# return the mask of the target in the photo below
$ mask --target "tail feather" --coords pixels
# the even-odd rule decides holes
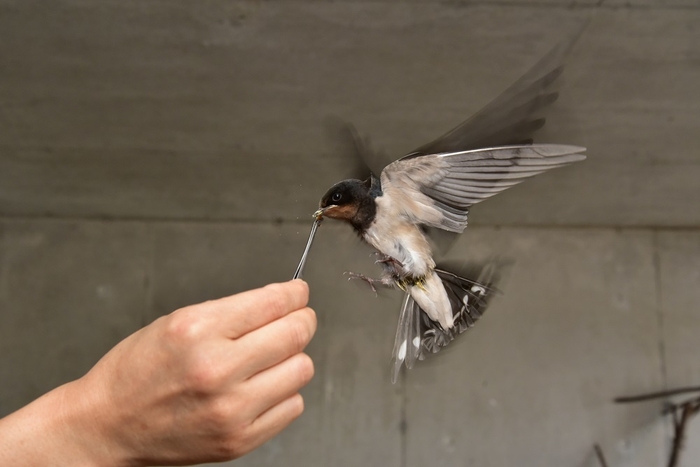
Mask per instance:
[[[392,374],[392,383],[395,384],[401,367],[404,362],[407,368],[411,369],[417,360],[422,359],[421,324],[421,315],[428,317],[419,307],[409,293],[406,293],[400,314],[393,351],[394,363]]]
[[[444,286],[451,304],[454,321],[454,327],[444,330],[439,323],[429,318],[408,293],[401,309],[393,351],[394,362],[392,376],[392,383],[396,382],[402,364],[411,369],[417,360],[422,360],[430,353],[436,353],[451,343],[457,336],[475,325],[476,321],[483,315],[492,298],[498,291],[495,286],[498,278],[497,263],[491,262],[476,270],[472,276],[477,279],[466,278],[441,269],[434,269]]]

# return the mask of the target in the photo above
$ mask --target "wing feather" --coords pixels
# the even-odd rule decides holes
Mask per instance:
[[[470,207],[519,183],[532,176],[585,159],[584,148],[570,145],[540,144],[502,147],[404,158],[389,165],[381,172],[381,184],[384,195],[394,203],[399,211],[413,222],[454,232],[462,232],[467,226],[468,211]]]
[[[500,146],[532,143],[534,133],[545,124],[545,114],[550,105],[558,99],[559,78],[563,72],[565,59],[587,25],[585,22],[572,36],[557,45],[511,86],[494,100],[464,122],[442,136],[413,151],[410,155],[424,155],[474,149],[493,146]]]

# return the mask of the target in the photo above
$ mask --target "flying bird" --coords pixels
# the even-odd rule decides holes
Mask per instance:
[[[357,152],[371,171],[369,178],[344,180],[332,186],[322,197],[315,217],[337,219],[349,223],[362,239],[376,250],[384,274],[377,280],[351,272],[351,277],[367,281],[376,293],[376,285],[401,288],[405,293],[393,351],[394,365],[392,381],[395,382],[402,363],[410,368],[428,353],[435,353],[450,343],[456,336],[472,326],[485,310],[493,291],[496,272],[491,264],[482,268],[474,278],[467,278],[438,267],[434,259],[428,230],[437,229],[458,234],[466,229],[470,207],[522,182],[532,176],[585,159],[585,148],[573,145],[533,143],[532,134],[544,124],[543,112],[558,96],[555,85],[563,70],[563,60],[578,36],[557,46],[500,96],[455,129],[393,162],[384,165],[379,154],[372,152],[352,127],[347,128]]]

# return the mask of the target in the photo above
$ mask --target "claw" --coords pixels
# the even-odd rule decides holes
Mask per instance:
[[[362,274],[351,272],[344,272],[349,276],[347,280],[358,279],[365,281],[371,288],[375,295],[378,295],[377,289],[374,285],[374,282],[381,282],[381,280],[374,279],[369,277]]]
[[[375,261],[375,264],[390,264],[396,267],[401,268],[403,267],[403,264],[399,261],[394,258],[379,252],[374,252],[375,255],[381,257]]]

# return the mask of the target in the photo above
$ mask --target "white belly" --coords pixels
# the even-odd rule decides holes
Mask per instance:
[[[393,258],[402,264],[405,272],[415,277],[421,277],[427,275],[435,266],[430,246],[426,238],[419,228],[403,217],[394,213],[386,213],[386,208],[378,198],[377,209],[377,214],[374,221],[364,233],[364,239],[380,252]]]
[[[405,274],[418,278],[424,278],[424,283],[420,286],[410,286],[407,291],[426,314],[433,320],[439,322],[443,329],[450,329],[454,326],[454,322],[450,303],[445,289],[440,279],[433,270],[435,266],[430,245],[419,227],[413,223],[399,212],[392,211],[392,206],[380,197],[377,201],[377,214],[374,221],[364,233],[364,239],[380,252],[393,258],[401,263]]]

